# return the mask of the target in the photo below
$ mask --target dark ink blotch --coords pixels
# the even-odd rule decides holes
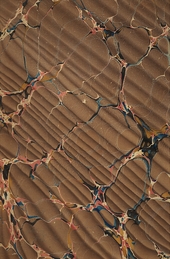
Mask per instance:
[[[140,224],[139,216],[137,212],[133,209],[129,209],[127,212],[127,214],[129,218],[134,220],[136,224],[140,225],[138,224]]]
[[[12,223],[15,225],[16,225],[16,221],[13,215],[11,214],[10,213],[10,218]]]
[[[9,171],[11,164],[10,163],[6,165],[4,165],[3,176],[4,180],[8,180],[9,172]]]

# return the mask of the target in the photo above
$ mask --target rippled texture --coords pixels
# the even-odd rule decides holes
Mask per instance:
[[[108,0],[104,1],[80,0],[7,0],[0,3],[0,155],[0,258],[5,259],[117,259],[145,259],[170,258],[170,110],[170,0]]]

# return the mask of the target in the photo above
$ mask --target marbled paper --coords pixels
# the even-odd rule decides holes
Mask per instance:
[[[0,217],[0,259],[143,259],[170,258],[170,112],[170,0],[21,0],[0,0],[0,7]]]

